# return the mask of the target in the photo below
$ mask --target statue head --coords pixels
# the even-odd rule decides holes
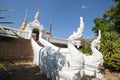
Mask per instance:
[[[101,40],[100,42],[101,36],[101,30],[99,30],[98,37],[94,40],[92,41],[91,46],[96,47],[98,47],[98,50],[100,48],[100,44]]]
[[[83,35],[84,26],[83,17],[80,17],[80,25],[77,31],[78,32],[75,32],[71,35],[70,35],[68,40],[72,42],[74,44],[78,46],[78,47],[81,46],[81,41],[80,40]]]

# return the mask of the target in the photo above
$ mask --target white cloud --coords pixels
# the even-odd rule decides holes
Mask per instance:
[[[84,5],[81,6],[82,10],[83,9],[87,7]]]

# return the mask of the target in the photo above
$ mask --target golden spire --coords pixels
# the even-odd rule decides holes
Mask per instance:
[[[0,30],[5,30],[4,27],[0,26]]]
[[[26,24],[27,19],[26,18],[28,13],[28,9],[27,8],[26,12],[23,23],[22,24],[20,28],[20,30],[24,30],[26,28],[27,22]]]

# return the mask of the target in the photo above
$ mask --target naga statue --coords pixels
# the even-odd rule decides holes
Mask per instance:
[[[91,45],[92,55],[88,56],[79,51],[75,46],[76,44],[78,48],[80,45],[81,47],[81,42],[80,40],[83,34],[84,24],[83,19],[84,18],[80,17],[80,23],[81,23],[79,28],[78,28],[77,32],[74,32],[68,39],[67,48],[61,48],[56,46],[52,44],[46,40],[42,38],[42,33],[40,33],[40,40],[39,40],[44,46],[45,47],[39,46],[37,44],[37,48],[34,46],[35,49],[39,49],[39,51],[34,53],[37,53],[35,54],[34,55],[34,63],[36,63],[40,68],[40,72],[46,75],[53,80],[78,80],[82,79],[85,75],[93,76],[100,79],[103,78],[103,74],[101,72],[101,67],[103,63],[103,56],[99,50],[96,47],[100,48],[100,44],[101,34],[100,30],[99,33],[98,37],[94,40],[92,41]],[[33,43],[35,43],[35,42],[32,38]]]

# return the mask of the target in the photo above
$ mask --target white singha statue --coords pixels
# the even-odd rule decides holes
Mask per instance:
[[[81,21],[80,27],[77,32],[70,36],[68,40],[68,47],[66,48],[60,48],[52,44],[46,40],[42,38],[42,33],[41,33],[39,42],[40,41],[45,47],[38,46],[36,42],[36,45],[35,42],[32,38],[31,42],[32,41],[33,48],[39,51],[34,51],[34,63],[40,66],[40,72],[45,74],[50,78],[53,80],[79,80],[85,75],[94,76],[100,79],[104,76],[103,75],[100,71],[100,69],[102,65],[103,61],[103,57],[101,53],[96,49],[96,46],[100,47],[100,42],[101,34],[99,30],[99,34],[97,38],[98,39],[93,40],[92,44],[91,42],[92,55],[88,56],[79,51],[78,50],[74,45],[75,44],[79,42],[80,42],[80,38],[81,38],[83,34],[84,24],[83,19],[84,18],[80,17],[80,23]],[[37,49],[36,47],[37,45]],[[79,45],[80,47],[80,44]]]

